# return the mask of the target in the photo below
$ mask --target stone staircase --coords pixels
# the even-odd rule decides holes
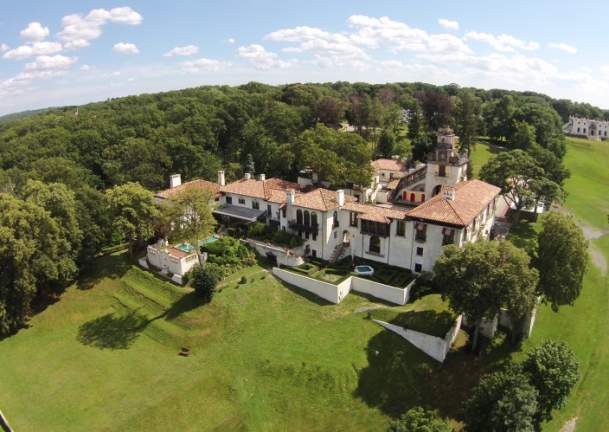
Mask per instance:
[[[342,257],[347,249],[347,247],[345,243],[341,242],[336,246],[331,255],[329,261],[330,263],[334,263]]]

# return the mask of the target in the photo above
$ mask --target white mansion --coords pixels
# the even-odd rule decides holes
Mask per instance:
[[[609,121],[598,120],[575,117],[576,116],[570,116],[568,122],[563,127],[563,132],[570,135],[581,136],[594,140],[609,139]]]
[[[438,133],[438,144],[435,152],[429,155],[427,164],[411,168],[399,160],[381,159],[372,162],[374,174],[371,184],[364,187],[354,186],[348,189],[332,190],[318,186],[309,179],[299,178],[298,184],[260,174],[255,178],[248,174],[242,179],[226,184],[223,170],[218,173],[218,184],[196,181],[183,184],[173,182],[176,190],[191,187],[209,188],[218,193],[218,206],[213,213],[224,223],[247,223],[262,221],[300,236],[305,240],[304,254],[330,261],[350,255],[409,269],[415,272],[430,271],[446,244],[462,245],[489,236],[495,218],[495,205],[500,189],[483,181],[466,179],[467,158],[456,151],[457,138],[449,128]],[[160,199],[172,193],[170,189],[156,194]]]

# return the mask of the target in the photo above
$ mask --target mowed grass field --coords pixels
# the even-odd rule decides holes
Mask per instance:
[[[596,267],[590,263],[585,277],[583,291],[573,307],[563,307],[557,314],[547,306],[541,306],[532,337],[524,343],[522,352],[516,353],[515,358],[522,358],[525,352],[546,339],[564,340],[574,349],[580,362],[581,379],[571,395],[566,408],[555,414],[554,419],[543,428],[548,431],[560,431],[566,421],[578,417],[576,431],[605,431],[609,430],[609,357],[609,279]],[[591,241],[591,247],[598,248],[609,261],[609,226],[607,218],[609,214],[609,142],[596,142],[568,137],[565,164],[571,172],[571,178],[567,180],[565,188],[568,194],[565,205],[581,222],[602,237]],[[477,144],[473,158],[474,162],[487,159],[489,148],[483,144]]]
[[[67,291],[61,299],[33,318],[30,327],[0,342],[0,406],[16,431],[81,431],[85,430],[158,431],[176,430],[185,431],[324,431],[329,430],[384,431],[391,419],[413,405],[438,401],[446,389],[444,373],[438,364],[394,334],[386,331],[368,319],[367,307],[389,307],[351,293],[340,305],[331,305],[280,283],[262,267],[254,266],[235,274],[225,282],[211,304],[202,305],[188,289],[173,286],[136,267],[128,265],[123,254],[99,259],[97,273]],[[394,313],[406,313],[412,322],[433,319],[434,312],[447,309],[438,295],[431,295],[405,306],[393,308]],[[439,405],[446,415],[455,415],[459,407],[456,398]],[[458,379],[448,387],[464,394],[472,380]],[[464,376],[465,361],[458,360],[454,367]],[[183,346],[191,349],[188,357],[177,355]],[[238,283],[243,275],[248,279],[246,284]]]

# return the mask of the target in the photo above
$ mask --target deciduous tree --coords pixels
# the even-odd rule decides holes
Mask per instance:
[[[581,229],[576,224],[572,217],[556,212],[549,212],[543,216],[541,224],[542,228],[538,236],[538,247],[537,256],[534,262],[540,274],[538,289],[539,294],[543,295],[544,299],[551,304],[553,310],[557,311],[559,306],[566,305],[572,305],[580,294],[584,275],[586,269],[588,244]]]

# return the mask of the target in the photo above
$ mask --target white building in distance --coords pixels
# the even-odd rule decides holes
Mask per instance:
[[[563,131],[565,134],[584,137],[594,140],[604,140],[609,139],[609,121],[592,119],[581,118],[573,116],[570,116],[568,122],[563,127]]]

